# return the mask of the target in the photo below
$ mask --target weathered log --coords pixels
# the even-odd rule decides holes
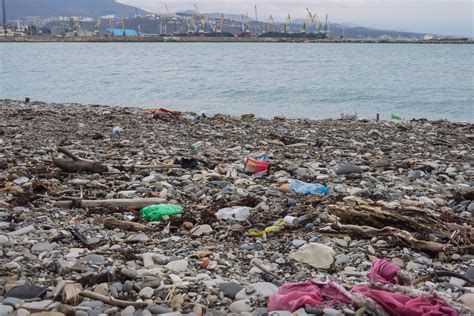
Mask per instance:
[[[98,162],[94,162],[83,160],[67,160],[59,158],[53,158],[52,160],[57,167],[66,172],[71,173],[89,172],[94,173],[103,173],[108,171],[108,167]]]
[[[142,302],[125,301],[116,299],[110,296],[107,296],[96,293],[88,290],[85,290],[80,293],[81,297],[82,296],[96,300],[97,300],[101,301],[110,305],[116,306],[121,308],[125,308],[129,306],[133,306],[136,308],[143,308],[149,305],[148,303]]]
[[[113,217],[107,217],[103,222],[104,227],[110,229],[120,228],[120,229],[125,230],[140,231],[144,231],[148,228],[144,225],[139,223],[123,221],[117,219]]]
[[[161,204],[166,203],[166,199],[158,198],[137,198],[135,199],[118,199],[96,200],[67,200],[57,201],[53,203],[53,207],[68,208],[73,207],[84,208],[107,207],[111,208],[114,207],[123,209],[132,208],[142,208],[154,204]]]
[[[111,164],[113,165],[108,165],[110,166],[119,169],[150,169],[154,170],[169,169],[179,169],[183,168],[179,165],[150,165],[132,164]]]
[[[414,230],[415,231],[430,231],[435,227],[439,227],[443,228],[444,223],[436,219],[429,214],[420,210],[399,210],[391,211],[377,207],[373,207],[366,205],[357,205],[345,207],[341,207],[337,205],[328,205],[329,212],[339,217],[342,222],[363,225],[369,225],[378,228],[382,228],[386,226],[394,226],[398,228]],[[408,216],[403,214],[404,212],[417,214],[417,216]]]
[[[369,226],[345,225],[339,225],[334,226],[339,230],[345,232],[350,232],[364,236],[368,237],[385,236],[393,236],[398,238],[402,240],[412,247],[412,248],[424,251],[433,252],[439,253],[445,251],[448,245],[436,242],[430,241],[419,240],[413,237],[413,235],[406,231],[392,227],[387,226],[381,229],[377,229]]]

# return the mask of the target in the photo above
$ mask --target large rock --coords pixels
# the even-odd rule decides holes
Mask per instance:
[[[316,268],[323,269],[328,269],[334,260],[335,251],[331,248],[323,244],[317,243],[311,243],[301,246],[297,251],[290,254],[290,258],[302,262],[306,263]]]

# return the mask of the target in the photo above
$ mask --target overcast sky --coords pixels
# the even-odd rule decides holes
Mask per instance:
[[[152,12],[165,12],[165,3],[171,11],[178,11],[192,9],[197,2],[199,10],[206,13],[217,12],[244,14],[248,12],[250,16],[254,18],[254,5],[257,5],[259,20],[265,21],[270,13],[277,20],[284,20],[287,15],[291,14],[292,18],[304,18],[307,6],[311,11],[317,11],[319,15],[323,16],[328,12],[330,21],[338,23],[349,23],[371,27],[428,33],[445,34],[474,37],[474,27],[473,23],[474,9],[474,0],[324,0],[320,1],[290,0],[285,1],[279,0],[229,0],[225,1],[209,0],[192,1],[176,0],[159,1],[155,0],[118,0],[118,2],[133,5]]]

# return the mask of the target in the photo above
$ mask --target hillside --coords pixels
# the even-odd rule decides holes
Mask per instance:
[[[7,12],[7,17],[9,20],[22,18],[28,16],[82,16],[95,17],[113,14],[119,16],[132,16],[137,13],[142,14],[146,13],[145,11],[131,6],[118,3],[114,0],[6,0]]]

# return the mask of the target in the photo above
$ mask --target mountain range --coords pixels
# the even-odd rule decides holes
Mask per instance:
[[[145,11],[135,7],[118,3],[114,0],[6,0],[6,5],[7,19],[11,20],[24,18],[30,16],[52,17],[53,16],[80,16],[95,17],[107,15],[126,16],[132,16],[136,14],[145,14]]]
[[[100,16],[109,15],[113,15],[121,17],[132,17],[135,15],[143,15],[149,13],[136,7],[119,3],[114,0],[6,0],[7,10],[7,19],[10,20],[20,19],[33,16],[44,17],[71,16],[79,16],[96,18]],[[360,37],[379,37],[383,35],[388,35],[393,37],[416,38],[420,38],[424,34],[417,33],[380,30],[358,26],[346,25],[331,23],[330,28],[332,37],[338,37],[344,34],[347,37],[355,38]],[[158,22],[131,19],[128,27],[138,27],[146,33],[154,33],[158,32]],[[239,31],[242,16],[237,14],[225,14],[225,28],[232,32]],[[252,28],[264,29],[265,22],[255,22],[252,18],[245,16],[244,23],[250,23]],[[302,29],[303,19],[295,19],[289,29],[292,32],[298,32]],[[192,10],[183,11],[177,12],[178,15],[185,16],[198,15],[198,13]],[[210,19],[220,19],[221,13],[202,13]],[[186,29],[186,24],[184,21],[181,26],[175,25],[168,27],[168,30]],[[278,28],[283,28],[281,22],[277,22]],[[93,24],[89,27],[93,29]]]

